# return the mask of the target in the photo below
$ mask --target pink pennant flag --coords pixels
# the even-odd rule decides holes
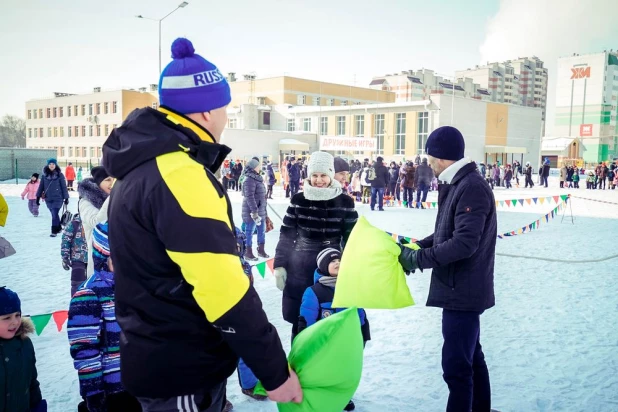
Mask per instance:
[[[272,273],[274,273],[274,258],[273,258],[266,261],[267,265],[271,272]]]
[[[68,311],[66,310],[63,310],[59,311],[53,312],[52,316],[56,324],[57,328],[59,332],[62,330],[64,324],[68,318]]]

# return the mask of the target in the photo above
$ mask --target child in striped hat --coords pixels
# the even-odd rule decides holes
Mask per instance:
[[[71,300],[67,327],[71,354],[74,360],[74,367],[78,372],[80,387],[80,393],[84,400],[79,406],[78,411],[121,411],[125,412],[142,411],[138,401],[125,391],[121,383],[119,342],[121,332],[115,316],[115,298],[114,291],[115,283],[108,239],[108,224],[104,223],[96,226],[93,232],[93,246],[92,263],[94,267],[94,274],[84,283],[79,288]]]

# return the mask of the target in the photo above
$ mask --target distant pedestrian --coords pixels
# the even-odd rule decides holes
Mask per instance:
[[[51,231],[50,237],[56,237],[58,233],[62,230],[60,220],[59,214],[63,204],[69,205],[69,196],[64,175],[62,174],[61,169],[57,164],[56,159],[50,158],[43,170],[43,175],[38,189],[36,194],[37,200],[37,206],[39,206],[41,198],[45,201],[52,218]]]
[[[39,173],[33,173],[29,182],[27,183],[25,188],[21,195],[23,201],[27,196],[28,202],[28,207],[31,214],[35,217],[39,217],[39,206],[37,203],[37,196],[36,194],[40,185],[39,177]]]

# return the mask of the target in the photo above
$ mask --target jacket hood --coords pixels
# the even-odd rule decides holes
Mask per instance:
[[[30,318],[22,318],[22,323],[20,327],[17,331],[15,336],[20,338],[21,339],[25,339],[31,334],[35,332],[35,329],[33,324]]]
[[[52,175],[56,175],[58,178],[62,173],[60,166],[56,165],[56,167],[53,172],[50,170],[48,166],[45,166],[43,169],[43,176],[47,178],[51,177]]]
[[[319,269],[316,269],[314,273],[314,284],[317,284],[319,281],[319,279],[325,276]]]
[[[103,159],[102,163],[106,170],[111,176],[121,179],[128,173],[142,164],[164,154],[182,151],[187,153],[197,162],[207,167],[213,173],[217,170],[231,151],[229,147],[216,143],[212,143],[201,140],[197,134],[191,129],[171,120],[168,114],[150,108],[135,109],[127,118],[120,128],[114,129],[103,146]],[[182,115],[174,114],[177,116],[199,128],[209,135],[209,133]]]
[[[93,178],[88,178],[81,181],[78,186],[78,191],[79,197],[89,201],[92,205],[98,209],[100,209],[108,196],[95,182]]]
[[[263,182],[264,181],[263,176],[259,174],[253,170],[248,168],[246,168],[244,172],[245,176],[249,178],[253,178],[255,180],[259,182]]]

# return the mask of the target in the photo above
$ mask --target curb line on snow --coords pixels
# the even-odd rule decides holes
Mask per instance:
[[[502,253],[496,253],[496,256],[502,256],[507,257],[528,259],[562,263],[594,263],[601,262],[613,259],[618,258],[618,254],[603,258],[597,259],[578,260],[578,261],[571,260],[557,259],[537,257],[518,255]]]

